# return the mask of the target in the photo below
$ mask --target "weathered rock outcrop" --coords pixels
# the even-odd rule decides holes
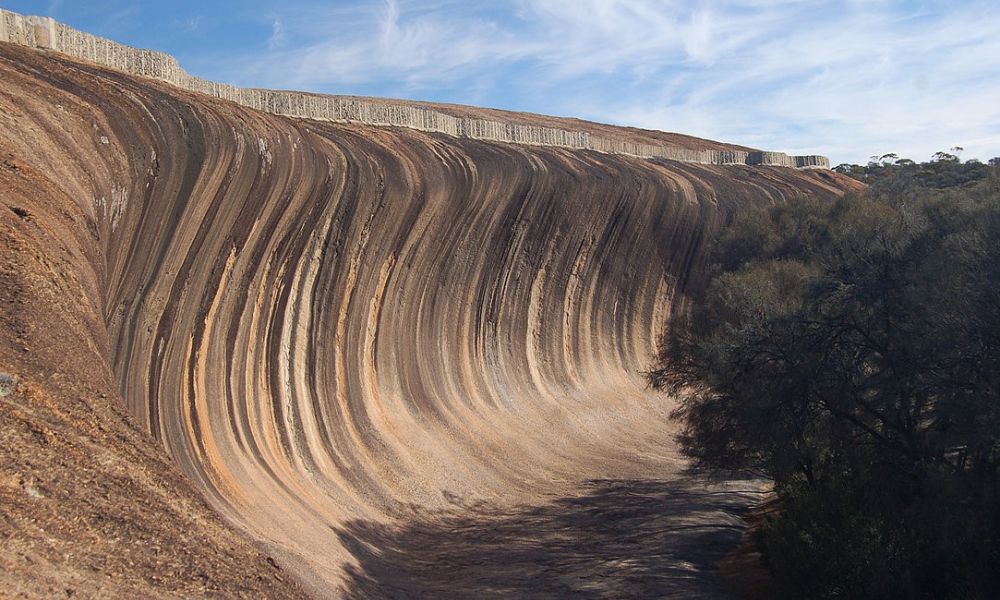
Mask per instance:
[[[315,596],[470,597],[489,595],[610,597],[720,594],[711,579],[712,555],[740,531],[732,509],[753,497],[723,487],[707,490],[678,477],[684,465],[674,448],[669,401],[647,390],[638,371],[649,362],[668,313],[685,308],[685,290],[700,279],[704,240],[742,206],[786,201],[804,192],[834,198],[849,181],[825,170],[695,164],[538,145],[505,144],[418,130],[285,118],[56,54],[0,43],[0,371],[17,380],[15,392],[0,398],[0,589],[42,598],[73,590],[84,596],[293,596],[301,593],[289,571]],[[31,34],[30,44],[68,34],[55,26],[12,24],[6,14],[4,36]],[[721,145],[688,138],[693,151]],[[255,551],[240,535],[255,541],[277,564]]]
[[[803,168],[807,167],[830,168],[829,160],[821,155],[792,156],[779,152],[737,150],[693,149],[603,138],[584,131],[573,131],[499,121],[454,116],[437,110],[391,101],[257,89],[248,89],[208,81],[188,74],[174,57],[164,53],[134,48],[71,28],[48,17],[24,16],[0,9],[0,40],[28,46],[53,50],[133,74],[163,80],[185,89],[204,93],[249,107],[274,114],[314,119],[403,127],[461,137],[511,143],[595,150],[605,153],[658,158],[707,164],[747,164]]]

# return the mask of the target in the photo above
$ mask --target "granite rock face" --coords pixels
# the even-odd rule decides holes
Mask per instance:
[[[670,400],[648,390],[639,371],[650,362],[670,312],[687,310],[689,289],[703,280],[704,242],[738,210],[811,194],[833,199],[854,184],[832,171],[650,159],[549,145],[501,143],[410,128],[287,118],[54,53],[0,43],[0,370],[18,381],[0,401],[0,589],[37,598],[73,594],[85,597],[414,597],[717,596],[712,554],[732,546],[741,529],[734,510],[753,500],[755,491],[689,481],[675,445]],[[28,46],[70,35],[56,25],[6,16],[3,33]],[[163,55],[135,53],[125,67],[155,75],[171,64]],[[717,142],[688,140],[690,151],[723,151]],[[88,52],[121,61],[124,54],[95,44]]]
[[[746,164],[806,168],[830,168],[829,159],[821,156],[789,156],[780,152],[721,151],[712,149],[696,150],[602,138],[583,131],[572,131],[489,120],[457,117],[435,110],[406,104],[355,98],[258,89],[247,89],[209,81],[189,75],[172,56],[159,52],[134,48],[71,28],[48,17],[24,16],[0,9],[0,40],[32,47],[49,49],[136,75],[160,79],[187,90],[200,92],[273,114],[313,119],[403,127],[461,137],[510,143],[594,150],[598,152],[708,164]]]

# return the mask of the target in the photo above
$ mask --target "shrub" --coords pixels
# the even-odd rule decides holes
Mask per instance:
[[[683,396],[675,417],[683,421],[682,448],[702,466],[718,471],[745,471],[772,478],[782,507],[760,532],[759,543],[784,597],[796,598],[1000,598],[1000,192],[990,183],[995,173],[973,186],[937,190],[937,183],[888,183],[830,204],[807,199],[744,215],[713,246],[711,283],[699,294],[692,313],[676,320],[650,381]]]

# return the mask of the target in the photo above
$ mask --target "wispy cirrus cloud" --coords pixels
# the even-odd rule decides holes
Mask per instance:
[[[362,8],[355,6],[314,6],[307,4],[282,9],[280,20],[289,44],[269,44],[270,53],[257,57],[239,75],[244,80],[261,80],[274,85],[309,87],[378,82],[417,87],[430,86],[463,78],[477,65],[495,66],[530,55],[531,49],[520,45],[515,35],[504,31],[497,23],[459,10],[444,10],[448,3],[460,8],[460,3],[439,2],[431,6],[407,4],[405,10],[398,0],[369,2]]]
[[[197,32],[202,28],[204,21],[204,17],[201,15],[197,15],[183,19],[175,19],[171,22],[172,26],[186,33],[193,33]]]
[[[633,101],[609,118],[651,127],[673,127],[711,137],[727,136],[751,144],[800,151],[814,150],[830,154],[837,160],[862,161],[873,152],[894,151],[920,159],[956,144],[966,147],[968,156],[987,158],[1000,154],[1000,38],[1000,20],[995,10],[972,4],[946,11],[922,10],[903,11],[887,1],[877,8],[861,4],[830,20],[796,29],[785,29],[785,34],[743,47],[739,58],[729,58],[715,69],[698,75],[699,86],[692,86],[690,95],[676,102],[662,95],[666,102],[651,110],[656,101]]]
[[[828,153],[834,161],[862,161],[872,154],[893,151],[919,160],[956,144],[966,147],[966,155],[986,159],[1000,154],[1000,7],[995,0],[536,0],[244,0],[206,4],[181,0],[170,11],[179,24],[200,16],[198,54],[190,51],[191,36],[178,39],[179,48],[164,47],[160,37],[154,46],[186,56],[196,74],[247,85],[446,101],[563,115],[693,134],[732,142],[787,151]],[[130,10],[130,22],[168,10],[152,0],[100,0],[104,15]],[[58,10],[71,16],[68,3]]]
[[[486,7],[459,1],[381,0],[329,8],[300,1],[281,11],[288,28],[288,45],[257,59],[239,75],[241,82],[341,92],[363,89],[367,93],[478,103],[568,115],[674,131],[778,149],[828,152],[836,160],[861,161],[874,152],[894,151],[920,158],[958,143],[983,159],[1000,153],[1000,16],[992,1],[951,2],[756,0],[718,0],[695,3],[670,0],[501,0]]]
[[[267,43],[268,49],[273,51],[277,49],[282,48],[285,44],[285,31],[283,21],[279,18],[274,18],[271,24],[271,33]]]

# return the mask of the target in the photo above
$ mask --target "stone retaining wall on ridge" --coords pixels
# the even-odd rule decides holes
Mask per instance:
[[[489,141],[593,150],[598,152],[708,164],[733,164],[766,165],[799,168],[830,168],[829,159],[819,155],[791,156],[781,152],[696,150],[612,140],[582,132],[516,124],[490,120],[455,117],[435,110],[387,102],[372,102],[357,98],[237,87],[213,82],[188,74],[173,56],[160,52],[134,48],[71,28],[49,17],[27,16],[0,9],[0,41],[56,51],[132,74],[163,80],[184,89],[203,93],[273,114],[314,119],[401,127]]]

